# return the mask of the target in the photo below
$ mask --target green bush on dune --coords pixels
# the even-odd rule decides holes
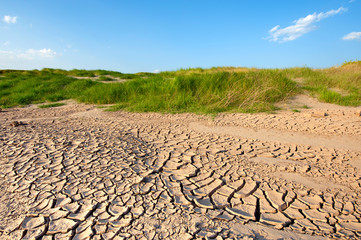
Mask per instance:
[[[308,68],[270,69],[254,69],[227,67],[222,67],[207,69],[195,68],[164,72],[158,74],[148,73],[126,74],[112,71],[100,70],[75,70],[47,69],[30,71],[0,70],[0,106],[6,107],[22,106],[33,103],[54,102],[66,99],[75,99],[82,102],[100,104],[116,104],[113,109],[123,109],[131,111],[215,113],[220,112],[250,112],[271,111],[276,109],[274,104],[290,96],[306,91],[317,97],[322,101],[346,105],[356,106],[361,104],[361,65],[357,61],[333,68],[316,70]],[[103,83],[95,80],[93,76],[97,76],[101,79],[128,79],[128,81]],[[82,75],[81,79],[75,78]]]

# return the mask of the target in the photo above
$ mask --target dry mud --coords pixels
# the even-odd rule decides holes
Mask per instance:
[[[218,239],[313,239],[336,238],[361,239],[361,123],[360,108],[347,108],[309,102],[311,109],[303,109],[299,112],[284,111],[276,114],[222,114],[213,119],[209,117],[190,114],[166,115],[150,113],[105,112],[93,106],[69,103],[65,106],[48,109],[40,109],[35,106],[2,110],[0,117],[0,239]]]

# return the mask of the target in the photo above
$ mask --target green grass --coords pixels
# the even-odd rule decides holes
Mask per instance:
[[[101,75],[97,80],[98,81],[109,81],[110,82],[111,81],[115,81],[115,79],[113,78]]]
[[[46,72],[52,74],[59,74],[68,76],[73,77],[90,77],[88,78],[100,76],[101,77],[106,77],[106,75],[117,78],[124,79],[132,79],[151,76],[155,75],[152,73],[142,73],[130,74],[113,71],[103,70],[89,70],[75,69],[67,71],[66,70],[58,69],[45,68],[40,71],[42,72]]]
[[[5,108],[10,107],[27,105],[33,103],[54,102],[66,99],[77,98],[87,88],[97,84],[96,82],[85,79],[75,79],[59,73],[50,73],[46,71],[12,71],[8,72],[0,72],[2,77],[0,81],[0,106]]]
[[[297,79],[300,87],[323,102],[333,103],[346,106],[357,106],[361,105],[361,61],[351,61],[342,64],[341,66],[324,69],[314,70],[307,68],[295,68],[280,70],[282,72],[292,79]]]
[[[348,65],[359,65],[360,66],[361,65],[361,61],[357,60],[353,60],[355,61],[347,61],[345,62],[340,66],[344,67]]]
[[[263,70],[258,72],[236,73],[220,72],[212,74],[207,73],[203,74],[178,75],[173,78],[166,78],[159,76],[155,76],[144,79],[142,78],[122,83],[110,83],[105,87],[101,85],[97,85],[87,89],[79,99],[84,102],[100,104],[118,104],[114,109],[125,109],[129,111],[186,112],[210,113],[228,111],[245,112],[273,111],[275,108],[273,104],[295,93],[296,91],[296,83],[274,70]]]
[[[306,109],[310,109],[310,107],[306,105],[303,105],[302,108]]]
[[[42,108],[46,108],[57,107],[67,105],[64,103],[52,103],[48,104],[40,105],[37,107]]]
[[[344,64],[338,67],[316,70],[307,68],[269,69],[255,69],[228,67],[220,67],[207,69],[195,68],[164,72],[158,74],[146,73],[126,74],[112,71],[100,70],[75,70],[48,69],[28,71],[0,70],[0,106],[4,108],[18,106],[24,106],[32,103],[55,102],[66,99],[74,99],[84,103],[105,104],[116,104],[110,109],[115,110],[123,109],[128,111],[145,112],[168,112],[172,113],[187,112],[214,114],[221,112],[271,112],[277,110],[276,103],[296,94],[304,92],[315,96],[321,101],[351,106],[361,105],[361,63],[357,61]],[[113,78],[129,80],[122,83],[112,82]],[[87,78],[98,76],[99,82]],[[73,78],[80,75],[86,79]],[[99,81],[110,81],[106,84]]]

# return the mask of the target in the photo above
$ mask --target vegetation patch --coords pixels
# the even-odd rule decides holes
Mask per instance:
[[[296,68],[280,69],[257,69],[226,67],[220,67],[207,69],[195,68],[163,72],[157,74],[149,73],[126,74],[118,72],[102,70],[75,70],[47,69],[30,71],[8,70],[0,70],[0,107],[7,107],[22,106],[33,103],[54,102],[66,99],[74,99],[85,103],[104,104],[115,104],[110,109],[115,110],[123,109],[128,111],[151,112],[166,112],[175,113],[184,112],[207,113],[214,114],[220,112],[249,112],[272,111],[277,110],[276,103],[296,94],[307,92],[324,102],[334,103],[342,105],[353,106],[361,105],[361,65],[359,61],[342,64],[341,66],[325,69]],[[124,82],[111,82],[115,79],[129,79]],[[86,77],[98,77],[99,81],[94,81]],[[77,79],[73,76],[81,76],[86,78]],[[109,83],[102,83],[102,81],[109,81]]]
[[[66,99],[75,99],[82,94],[84,90],[99,83],[86,79],[76,79],[60,73],[53,73],[46,71],[40,71],[37,70],[33,71],[1,71],[0,73],[3,77],[0,81],[0,104],[3,108],[18,106],[22,106],[34,103],[54,102]]]
[[[101,81],[105,81],[106,82],[111,81],[115,81],[117,80],[112,77],[110,77],[102,75],[103,76],[101,76],[96,80]]]
[[[310,107],[306,105],[303,105],[302,108],[306,109],[310,109]]]
[[[189,112],[209,113],[229,111],[248,112],[269,111],[274,110],[274,103],[283,99],[293,94],[297,91],[295,83],[276,71],[272,70],[264,70],[255,72],[233,73],[226,72],[208,73],[203,74],[195,73],[187,75],[180,74],[172,78],[165,78],[161,74],[153,77],[137,79],[120,84],[116,83],[107,84],[106,88],[101,85],[94,86],[86,90],[80,99],[81,101],[99,104],[110,104],[117,103],[116,109],[125,109],[130,111]]]
[[[57,107],[67,105],[64,103],[52,103],[48,104],[40,105],[37,107],[42,108],[46,108]]]
[[[349,62],[345,63],[341,66],[324,69],[313,70],[309,68],[295,68],[280,70],[286,74],[290,79],[303,79],[299,82],[299,86],[304,90],[320,100],[320,101],[347,106],[357,106],[361,105],[361,64],[360,60],[355,62]]]

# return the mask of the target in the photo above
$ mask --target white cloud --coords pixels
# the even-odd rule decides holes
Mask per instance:
[[[37,59],[39,60],[44,59],[52,58],[58,55],[57,54],[54,50],[44,48],[39,50],[30,49],[24,52],[22,51],[17,50],[9,51],[1,51],[0,49],[0,54],[3,58],[14,59],[32,60]]]
[[[345,40],[361,40],[361,32],[352,32],[346,35],[341,39]]]
[[[284,28],[282,28],[278,25],[272,28],[269,32],[270,36],[266,38],[271,41],[280,42],[285,42],[294,40],[317,28],[314,23],[321,21],[321,20],[340,13],[347,11],[346,8],[341,7],[336,10],[331,10],[326,12],[314,13],[307,16],[294,21],[294,24]]]
[[[0,50],[0,54],[3,55],[12,55],[15,53],[12,51],[8,51]]]
[[[10,24],[11,23],[15,24],[17,21],[17,16],[12,17],[7,15],[5,17],[4,15],[3,21]]]
[[[8,66],[6,65],[10,62],[16,61],[20,59],[18,56],[18,53],[15,51],[8,51],[0,50],[0,66],[3,65]]]
[[[44,58],[52,58],[56,56],[57,54],[56,52],[51,49],[47,49],[46,48],[38,50],[31,49],[27,50],[26,54],[30,56],[32,56],[36,57],[36,56]]]
[[[159,73],[161,71],[159,69],[155,69],[154,71],[153,69],[153,73]]]

